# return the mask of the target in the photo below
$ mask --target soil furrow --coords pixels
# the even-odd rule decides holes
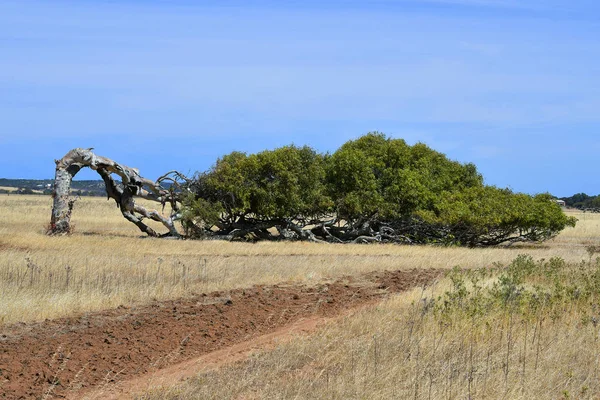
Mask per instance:
[[[336,282],[311,286],[292,284],[265,286],[199,295],[190,298],[159,302],[137,307],[125,307],[73,317],[28,324],[23,323],[0,327],[0,397],[9,399],[60,398],[90,391],[94,388],[133,379],[191,359],[245,342],[307,318],[335,316],[346,310],[381,299],[389,293],[393,293],[428,284],[441,275],[443,270],[412,270],[370,273],[360,277],[340,279]]]

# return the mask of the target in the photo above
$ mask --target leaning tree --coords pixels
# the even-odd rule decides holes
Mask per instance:
[[[186,234],[191,237],[232,240],[303,240],[334,243],[392,243],[437,244],[471,246],[490,246],[506,243],[543,241],[555,236],[564,228],[575,224],[575,219],[564,214],[559,206],[546,194],[533,196],[485,185],[474,164],[459,163],[423,144],[408,145],[404,140],[390,138],[375,132],[346,143],[332,154],[321,154],[308,147],[287,146],[250,155],[234,152],[219,159],[209,171],[195,176],[187,187],[188,194],[183,200],[181,221]]]
[[[133,223],[143,232],[150,236],[155,237],[163,236],[180,237],[174,223],[179,214],[181,190],[188,180],[185,176],[176,171],[170,171],[156,180],[152,181],[141,176],[138,169],[129,167],[114,161],[108,158],[96,155],[91,148],[86,149],[76,148],[71,150],[61,160],[55,160],[56,165],[51,222],[47,232],[52,235],[63,234],[71,232],[71,224],[70,220],[75,200],[71,197],[70,190],[72,179],[82,168],[88,167],[97,172],[104,181],[107,197],[115,201],[123,216],[129,221]],[[168,203],[171,207],[170,215],[166,217],[156,210],[148,209],[135,201],[136,197],[143,198],[160,203],[164,207]],[[160,234],[143,222],[145,218],[160,222],[167,228],[168,232],[164,234]],[[115,181],[114,175],[119,177]]]

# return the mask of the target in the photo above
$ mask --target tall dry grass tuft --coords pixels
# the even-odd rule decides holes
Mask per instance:
[[[568,261],[579,261],[587,256],[586,246],[599,245],[600,217],[594,214],[579,215],[580,223],[552,241],[541,245],[504,248],[477,249],[384,245],[326,245],[303,243],[233,243],[214,241],[163,240],[143,237],[134,225],[125,221],[113,202],[98,198],[81,198],[75,205],[73,219],[76,228],[72,236],[48,237],[43,233],[50,216],[51,198],[44,196],[1,195],[0,200],[0,293],[4,304],[0,311],[0,323],[37,320],[114,307],[187,296],[195,293],[290,281],[311,283],[369,271],[412,268],[452,268],[458,265],[467,269],[490,265],[495,261],[507,263],[520,253],[526,253],[537,259],[559,256]]]

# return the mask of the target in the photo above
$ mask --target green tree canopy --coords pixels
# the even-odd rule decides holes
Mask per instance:
[[[420,210],[417,214],[425,223],[439,228],[440,239],[449,243],[460,244],[471,246],[482,245],[493,245],[508,241],[513,238],[525,241],[541,241],[551,238],[567,226],[574,226],[576,221],[573,217],[567,217],[559,206],[549,194],[540,194],[533,196],[491,186],[481,186],[453,192],[442,195],[434,210]]]
[[[482,186],[482,178],[473,164],[463,164],[456,162],[420,143],[410,147],[403,139],[391,139],[380,133],[375,132],[346,143],[332,155],[328,168],[328,185],[332,199],[336,202],[337,210],[341,217],[351,219],[377,214],[383,218],[396,218],[409,215],[418,210],[433,208],[443,192],[450,191],[459,191],[467,188]]]
[[[574,225],[575,220],[566,216],[550,195],[544,194],[533,196],[485,185],[475,166],[454,161],[421,143],[410,146],[404,140],[389,138],[377,131],[346,143],[331,155],[319,153],[309,147],[287,146],[250,155],[236,151],[220,158],[209,171],[197,175],[188,189],[191,193],[182,211],[184,225],[191,234],[251,239],[305,239],[330,242],[395,242],[455,244],[473,246],[497,245],[504,242],[545,240],[555,235],[567,226]]]
[[[210,225],[230,226],[238,228],[245,224],[250,224],[267,221],[296,220],[308,220],[317,218],[331,211],[332,203],[325,190],[325,169],[326,157],[306,146],[297,147],[293,145],[249,155],[238,152],[231,153],[217,160],[216,164],[207,172],[197,175],[193,187],[195,197],[186,203],[188,208],[187,221],[199,217]]]

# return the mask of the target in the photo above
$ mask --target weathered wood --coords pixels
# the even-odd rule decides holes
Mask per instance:
[[[178,237],[179,233],[175,227],[174,222],[178,208],[177,203],[178,199],[174,197],[174,193],[161,187],[160,182],[165,179],[171,174],[176,173],[176,177],[184,177],[175,171],[164,175],[155,182],[141,176],[138,169],[129,167],[116,162],[108,158],[94,154],[91,149],[76,148],[71,150],[61,160],[55,160],[56,166],[51,221],[48,233],[52,235],[71,233],[71,227],[70,220],[74,203],[74,200],[70,198],[70,188],[73,177],[84,167],[89,167],[98,172],[105,184],[107,196],[115,201],[123,216],[129,221],[133,223],[143,232],[153,237],[164,236],[171,236]],[[172,214],[168,219],[156,210],[148,209],[135,202],[134,197],[140,197],[164,204],[169,201],[172,205]],[[161,235],[144,223],[142,218],[148,218],[160,222],[168,229],[168,233]],[[110,174],[115,174],[120,177],[122,184],[117,184]]]

